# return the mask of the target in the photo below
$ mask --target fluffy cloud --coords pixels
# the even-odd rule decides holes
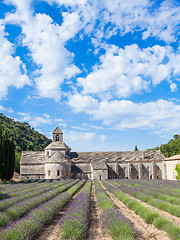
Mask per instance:
[[[150,48],[141,49],[135,44],[133,45],[127,46],[123,49],[113,46],[109,47],[106,53],[100,57],[100,64],[95,66],[92,72],[85,78],[79,78],[78,81],[83,88],[82,94],[91,94],[100,96],[103,99],[108,99],[128,97],[132,94],[140,93],[143,91],[148,91],[151,81],[154,86],[160,83],[164,80],[168,80],[171,76],[175,77],[179,75],[178,70],[180,67],[180,61],[178,61],[180,55],[178,51],[176,55],[173,51],[171,47],[163,47],[156,45]],[[175,89],[175,85],[171,83],[171,91]]]
[[[1,22],[0,24],[0,99],[1,99],[7,95],[8,88],[9,86],[13,86],[17,88],[21,88],[25,85],[30,85],[31,83],[29,78],[26,74],[26,68],[25,64],[21,61],[19,56],[11,56],[13,55],[15,51],[13,45],[6,39],[6,35],[4,30],[4,26],[1,25]]]
[[[80,1],[64,0],[60,1],[56,0],[45,0],[50,4],[55,4],[60,7],[64,6],[67,10],[62,12],[63,21],[61,25],[56,24],[47,14],[34,14],[31,0],[24,1],[12,0],[4,0],[5,4],[10,4],[16,6],[16,11],[9,13],[3,21],[4,24],[17,24],[21,26],[22,30],[21,36],[23,46],[28,47],[31,56],[38,69],[31,76],[34,80],[37,94],[41,97],[48,97],[59,101],[63,93],[61,86],[64,81],[70,79],[82,71],[73,63],[74,56],[64,47],[68,40],[78,36],[81,40],[85,35],[92,38],[92,43],[97,44],[114,35],[118,34],[122,35],[129,32],[137,31],[142,31],[143,39],[150,37],[156,37],[168,42],[175,41],[177,36],[177,28],[180,18],[179,12],[180,7],[172,4],[168,1],[164,1],[152,12],[153,6],[151,1],[146,0],[130,1],[116,0],[112,1],[102,0],[95,0],[91,1],[87,0]],[[141,76],[147,69],[147,75],[152,78],[153,84],[157,84],[167,77],[170,73],[171,69],[161,62],[160,57],[159,53],[156,54],[155,48],[142,51],[131,46],[123,50],[117,50],[118,57],[110,49],[101,59],[101,64],[86,78],[86,82],[79,78],[79,83],[83,85],[84,89],[84,93],[89,92],[95,94],[99,93],[107,99],[111,99],[112,92],[121,97],[126,97],[133,93],[137,93],[148,90],[149,86],[149,81],[143,79]],[[22,87],[26,84],[29,84],[29,80],[26,74],[26,69],[19,57],[12,57],[12,50],[6,50],[7,61],[11,63],[11,76],[8,76],[8,83],[3,80],[0,92],[0,96],[6,95],[8,86]],[[133,54],[141,54],[141,56],[131,64],[128,62],[128,66],[135,70],[134,73],[125,66],[122,57],[127,54],[125,61],[134,61],[134,58],[129,50],[133,50]],[[100,82],[96,90],[93,86],[93,80],[103,77],[105,80]],[[11,80],[16,75],[20,77],[13,84]],[[174,69],[174,73],[179,73],[180,69],[177,65]],[[113,73],[108,61],[115,66]],[[7,45],[11,45],[4,36],[3,40]],[[7,71],[5,67],[2,75],[4,78]],[[105,43],[101,47],[108,47]],[[171,92],[175,86],[171,85]],[[160,54],[164,53],[161,47]],[[112,80],[108,77],[112,74]],[[166,54],[168,49],[165,49]],[[147,61],[141,63],[140,61]]]
[[[175,130],[179,129],[180,105],[175,104],[171,101],[162,100],[162,99],[155,102],[139,103],[134,103],[131,101],[126,100],[102,101],[94,105],[94,98],[89,98],[90,102],[88,103],[95,108],[90,110],[86,108],[85,104],[79,107],[79,95],[77,99],[78,106],[76,109],[76,97],[72,95],[73,99],[73,107],[75,111],[79,112],[83,111],[92,116],[94,120],[101,120],[105,124],[112,125],[116,129],[122,130],[127,129],[131,129],[135,128],[140,129],[148,129],[167,132],[168,131]],[[87,96],[81,96],[81,100],[83,103],[83,97]]]
[[[178,25],[180,20],[180,16],[179,14],[180,8],[176,2],[166,1],[161,2],[159,6],[155,6],[153,1],[145,0],[132,1],[132,0],[125,1],[123,0],[115,0],[111,1],[107,0],[95,0],[91,1],[87,0],[80,1],[64,0],[60,1],[56,0],[45,0],[50,4],[55,3],[61,6],[65,6],[68,10],[65,15],[65,19],[69,18],[72,23],[72,27],[71,34],[68,27],[66,27],[66,33],[68,33],[68,36],[73,35],[74,29],[77,29],[79,23],[79,28],[84,30],[85,33],[92,33],[93,31],[94,36],[100,40],[104,37],[109,38],[114,35],[118,32],[122,35],[131,32],[136,31],[136,29],[141,30],[143,39],[147,39],[149,37],[155,37],[162,40],[166,42],[170,42],[175,41],[178,33]],[[77,16],[74,18],[74,14]],[[71,21],[72,17],[74,21]],[[108,26],[110,22],[111,26]],[[96,29],[93,27],[96,26]]]
[[[62,93],[60,87],[60,86],[64,81],[65,79],[69,79],[81,71],[73,64],[73,55],[64,47],[65,43],[64,34],[63,24],[61,27],[57,24],[54,23],[50,16],[43,14],[39,14],[33,15],[30,8],[30,4],[24,6],[18,1],[14,1],[14,3],[17,7],[17,11],[15,13],[11,13],[6,16],[5,23],[15,24],[19,24],[22,29],[22,42],[23,46],[27,46],[30,52],[30,54],[35,64],[37,65],[38,69],[32,73],[36,87],[38,95],[41,97],[47,97],[55,99],[57,102],[60,98]],[[24,16],[23,8],[25,8],[27,12],[26,16]]]
[[[27,122],[33,127],[37,127],[42,125],[43,124],[52,124],[53,122],[49,115],[47,114],[43,114],[43,116],[33,116],[29,113],[23,113],[19,112],[18,115],[22,116],[21,118],[16,121]]]
[[[102,149],[102,148],[101,144],[106,140],[106,136],[102,134],[103,135],[98,135],[97,133],[93,132],[72,131],[70,131],[68,132],[64,131],[64,140],[70,147],[71,145],[72,151],[73,149],[76,151],[92,151],[93,148],[93,151],[97,150]]]

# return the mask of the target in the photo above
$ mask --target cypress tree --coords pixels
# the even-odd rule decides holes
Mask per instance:
[[[2,156],[3,158],[2,153],[2,130],[0,127],[0,180],[2,178],[2,174],[3,164],[3,159]]]
[[[10,180],[12,177],[14,172],[15,158],[15,148],[13,140],[11,140],[8,138],[7,131],[3,136],[1,129],[0,131],[0,178],[3,180]]]

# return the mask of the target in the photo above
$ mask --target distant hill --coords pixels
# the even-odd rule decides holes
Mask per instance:
[[[174,155],[180,154],[180,136],[179,134],[175,134],[174,137],[174,139],[172,139],[166,144],[162,144],[160,148],[162,149],[161,150],[162,154],[166,157],[170,157]],[[155,150],[159,149],[159,147],[157,147],[153,149],[148,149],[151,150]]]
[[[3,131],[7,131],[9,137],[12,137],[14,141],[16,148],[16,165],[15,169],[18,173],[19,171],[19,165],[20,153],[23,151],[43,151],[46,146],[51,143],[51,139],[49,139],[45,136],[44,135],[39,133],[32,128],[31,127],[27,122],[22,122],[24,123],[19,122],[5,116],[1,113],[0,114],[0,125]]]

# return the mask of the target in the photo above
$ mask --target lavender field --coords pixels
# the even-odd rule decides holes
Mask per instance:
[[[54,180],[22,181],[15,183],[0,184],[0,240],[6,240],[55,239],[78,239],[85,239],[89,240],[104,239],[108,240],[113,239],[119,240],[124,239],[128,240],[137,239],[165,239],[180,240],[180,183],[175,181],[153,180],[137,180],[119,179],[95,181],[85,180],[68,180]],[[51,227],[51,231],[47,230]]]

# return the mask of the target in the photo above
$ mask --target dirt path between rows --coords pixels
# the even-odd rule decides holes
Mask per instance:
[[[62,216],[67,209],[70,205],[76,196],[81,192],[82,188],[82,186],[77,192],[69,201],[66,205],[56,216],[51,222],[50,224],[46,225],[38,235],[39,236],[34,237],[33,240],[59,240],[60,231],[59,222]]]
[[[101,217],[102,212],[99,206],[98,205],[95,195],[95,189],[94,182],[92,182],[91,200],[91,216],[90,225],[87,236],[86,240],[111,240],[113,239],[109,236],[103,231],[102,224],[100,220],[100,215]]]
[[[100,220],[101,210],[98,205],[95,196],[95,192],[94,183],[92,183],[91,205],[91,215],[90,226],[88,231],[86,240],[112,240],[112,238],[106,234],[103,230],[102,225]],[[46,226],[42,229],[42,232],[33,240],[59,240],[60,238],[60,231],[59,222],[62,216],[67,209],[70,205],[74,199],[80,192],[82,190],[79,190],[72,198],[68,203],[63,209],[62,211],[57,214],[57,215],[52,221],[50,225]]]
[[[143,219],[132,210],[128,209],[122,202],[115,198],[113,194],[112,194],[101,184],[105,190],[106,192],[111,198],[113,202],[133,225],[134,228],[137,233],[137,239],[140,240],[144,239],[145,240],[170,240],[170,239],[165,232],[156,228],[151,224],[147,224]]]
[[[159,209],[140,200],[126,193],[125,194],[130,197],[134,200],[138,202],[142,205],[149,208],[150,209],[156,212],[161,215],[161,216],[166,218],[174,224],[180,227],[180,217],[175,217],[177,216],[172,215],[169,213]]]

